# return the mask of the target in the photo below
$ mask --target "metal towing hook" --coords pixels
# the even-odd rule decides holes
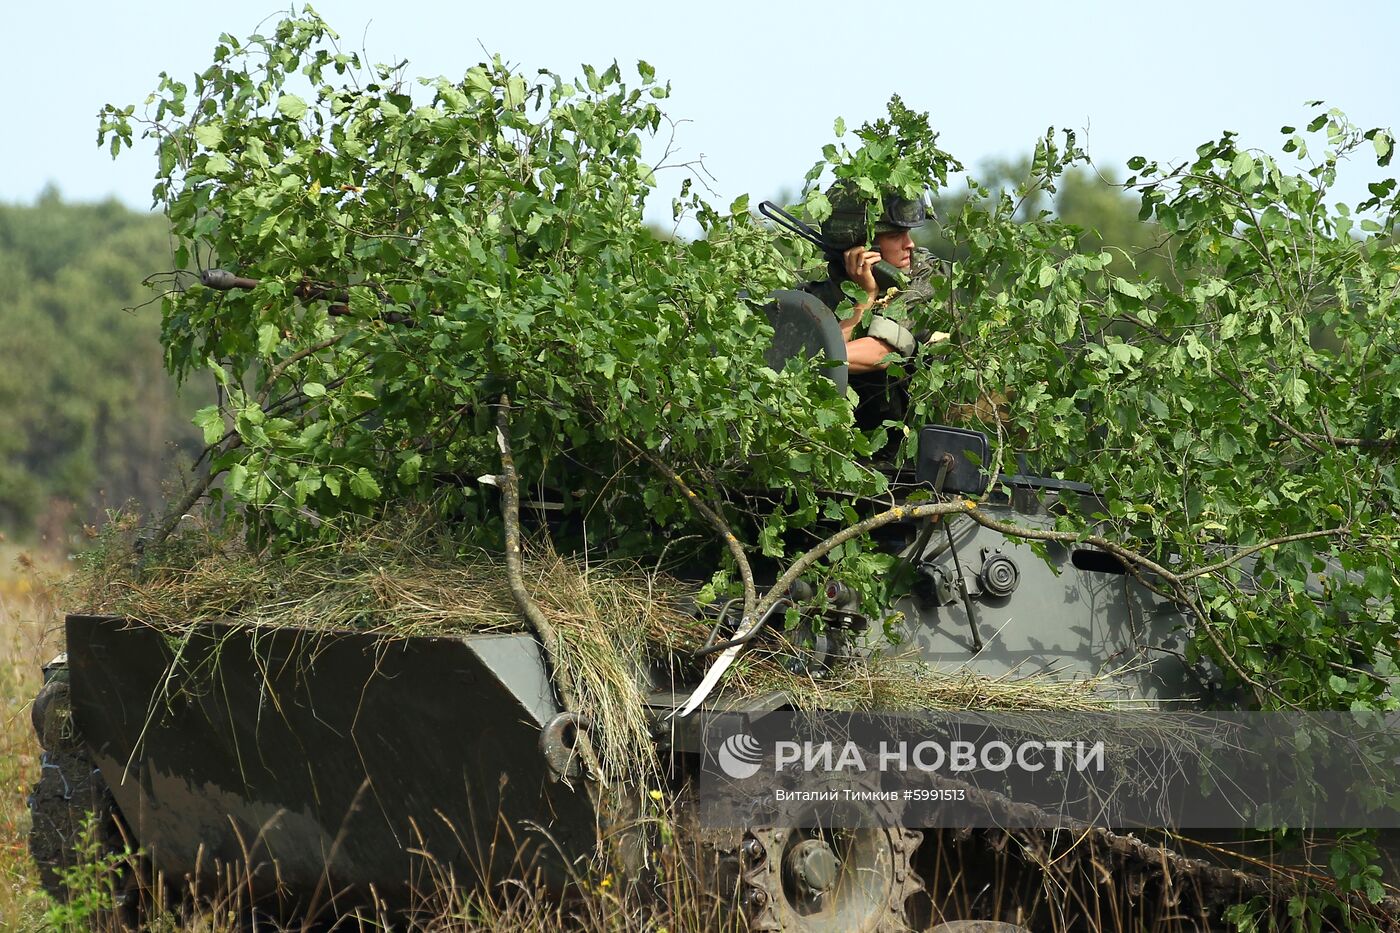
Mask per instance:
[[[539,739],[540,750],[550,770],[552,779],[556,781],[567,781],[581,777],[596,778],[596,775],[584,774],[578,751],[578,743],[581,734],[586,733],[591,729],[591,720],[585,715],[566,711],[556,714],[542,727]]]

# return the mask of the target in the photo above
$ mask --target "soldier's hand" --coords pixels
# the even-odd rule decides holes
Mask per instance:
[[[872,300],[879,290],[872,271],[875,264],[881,260],[881,253],[869,250],[863,246],[855,246],[845,251],[843,255],[845,271],[848,277],[865,291]]]

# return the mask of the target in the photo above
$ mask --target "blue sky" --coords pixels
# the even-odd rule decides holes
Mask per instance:
[[[645,58],[674,86],[667,112],[679,119],[682,158],[704,157],[720,204],[745,191],[762,198],[795,187],[831,136],[835,116],[853,125],[878,115],[891,92],[931,114],[945,147],[971,167],[988,158],[1024,154],[1049,125],[1075,128],[1098,163],[1111,170],[1136,153],[1165,160],[1181,158],[1225,128],[1240,130],[1246,145],[1276,150],[1279,125],[1306,123],[1305,99],[1322,98],[1366,126],[1400,126],[1400,76],[1386,50],[1400,33],[1400,2],[1251,3],[1178,1],[1169,4],[988,2],[976,3],[600,3],[323,0],[313,6],[353,45],[378,61],[410,59],[410,75],[457,75],[492,51],[528,70],[546,67],[572,77],[580,62],[631,64]],[[124,4],[14,2],[0,36],[0,202],[29,202],[51,181],[70,201],[116,197],[134,207],[148,207],[154,159],[144,148],[114,161],[96,147],[96,112],[103,103],[141,103],[163,69],[184,78],[205,66],[220,31],[244,36],[287,6],[162,0],[133,0]],[[1361,195],[1365,167],[1359,166],[1341,192]]]

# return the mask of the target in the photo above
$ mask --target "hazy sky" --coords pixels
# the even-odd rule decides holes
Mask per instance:
[[[830,137],[837,115],[854,125],[878,115],[891,92],[931,114],[944,146],[971,167],[990,157],[1024,154],[1048,125],[1075,127],[1100,165],[1119,166],[1132,154],[1179,159],[1224,128],[1240,130],[1247,145],[1275,149],[1279,125],[1306,123],[1305,99],[1323,98],[1366,126],[1400,126],[1400,79],[1390,49],[1400,33],[1400,3],[1390,2],[1118,2],[731,3],[434,2],[430,0],[324,0],[313,5],[350,44],[378,61],[410,59],[410,75],[459,75],[489,50],[528,70],[545,67],[573,77],[579,63],[649,61],[674,87],[667,113],[691,121],[680,128],[684,157],[704,156],[721,203],[746,190],[759,197],[794,188]],[[155,158],[144,148],[113,161],[95,146],[97,109],[104,103],[141,103],[163,69],[184,78],[206,66],[220,31],[244,36],[287,7],[268,3],[137,0],[121,3],[7,1],[0,43],[0,202],[29,202],[51,181],[69,201],[117,197],[133,207],[148,207]],[[681,178],[661,181],[667,193]]]

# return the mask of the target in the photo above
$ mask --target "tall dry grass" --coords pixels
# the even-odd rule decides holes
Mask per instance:
[[[42,683],[42,665],[58,652],[61,639],[54,581],[59,565],[53,561],[38,560],[14,548],[0,544],[0,930],[42,930],[49,902],[38,886],[37,874],[28,853],[29,818],[27,796],[40,771],[40,751],[31,727],[29,705]]]

